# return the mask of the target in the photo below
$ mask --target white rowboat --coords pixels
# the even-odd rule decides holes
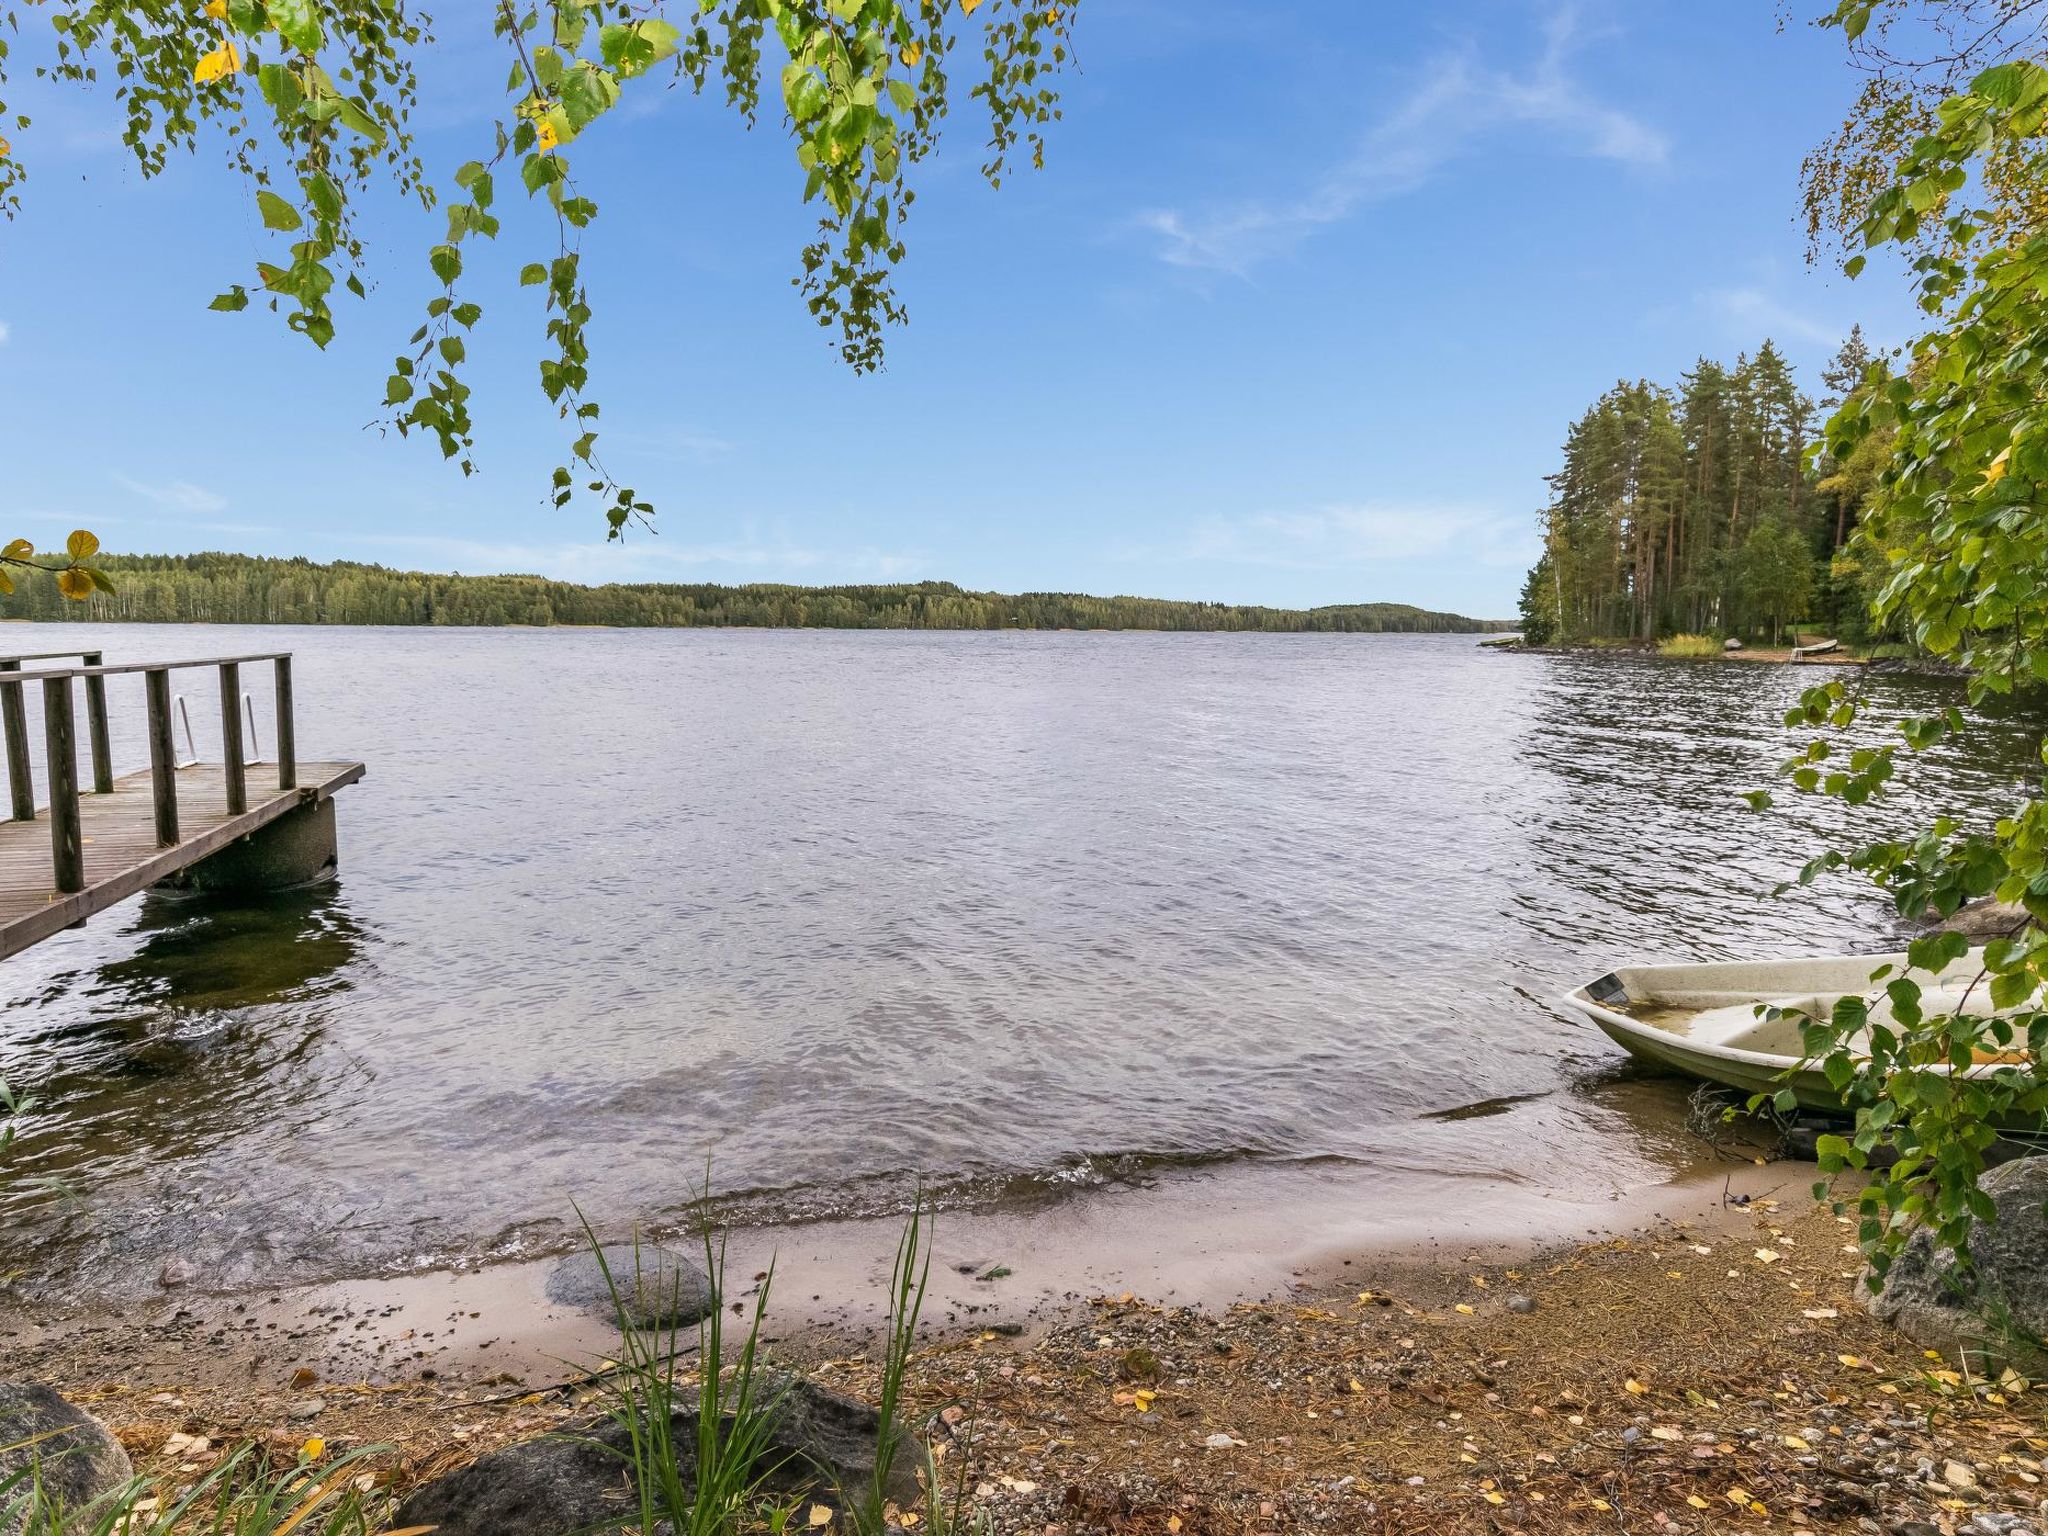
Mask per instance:
[[[1973,951],[1937,975],[1909,969],[1905,954],[1624,967],[1569,992],[1560,1001],[1567,1010],[1587,1019],[1639,1059],[1748,1093],[1771,1094],[1789,1086],[1803,1107],[1840,1113],[1843,1101],[1817,1066],[1804,1066],[1799,1014],[1826,1019],[1841,996],[1863,997],[1873,1021],[1882,1023],[1892,1016],[1884,982],[1903,973],[1921,985],[1924,1013],[1991,1012],[1979,951]],[[1970,1069],[1971,1075],[1990,1074],[2020,1058],[1989,1058]],[[1884,980],[1873,981],[1872,973],[1887,965],[1893,968]]]

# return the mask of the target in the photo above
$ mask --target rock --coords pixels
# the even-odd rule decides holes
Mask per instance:
[[[2017,933],[2031,922],[2031,916],[2024,907],[1988,898],[1963,905],[1950,917],[1937,921],[1934,926],[1938,930],[1958,933],[1975,942],[1980,943]]]
[[[1522,1294],[1509,1295],[1505,1302],[1506,1310],[1512,1313],[1525,1315],[1535,1312],[1537,1305],[1533,1298]]]
[[[1743,642],[1738,638],[1732,636],[1725,639],[1722,644],[1723,652],[1733,652],[1743,649]]]
[[[0,1382],[0,1486],[32,1464],[37,1464],[39,1481],[57,1507],[75,1513],[126,1485],[135,1476],[132,1464],[121,1446],[98,1420],[72,1405],[48,1387],[26,1382]],[[10,1502],[12,1491],[0,1503]]]
[[[690,1325],[709,1313],[718,1303],[708,1277],[694,1263],[666,1248],[645,1243],[608,1245],[602,1249],[603,1265],[596,1252],[584,1251],[562,1260],[549,1275],[545,1292],[550,1301],[580,1308],[611,1321],[623,1312],[623,1322],[637,1328]]]
[[[1984,1174],[1979,1187],[1993,1199],[1998,1220],[1974,1224],[1969,1242],[1976,1269],[1966,1276],[1952,1254],[1937,1250],[1929,1232],[1915,1233],[1894,1261],[1880,1293],[1861,1292],[1870,1311],[1922,1345],[1954,1356],[1969,1353],[1971,1367],[1981,1369],[1989,1360],[2038,1365],[2041,1339],[2048,1336],[2048,1209],[2048,1155],[2012,1160]]]
[[[199,1271],[196,1265],[182,1256],[174,1254],[166,1259],[161,1267],[158,1279],[160,1287],[170,1289],[188,1285],[198,1278]]]
[[[325,1410],[326,1405],[323,1399],[317,1396],[309,1396],[292,1401],[286,1408],[286,1416],[294,1420],[308,1420],[316,1417]]]
[[[631,1445],[625,1429],[607,1417],[551,1437],[507,1447],[419,1489],[402,1504],[391,1521],[393,1527],[433,1526],[438,1536],[572,1536],[639,1510],[626,1463],[619,1455]],[[841,1488],[854,1495],[872,1485],[879,1421],[874,1409],[798,1378],[770,1386],[784,1391],[769,1440],[768,1460],[782,1462],[766,1483],[772,1493],[838,1498]],[[916,1445],[906,1436],[899,1445],[887,1487],[888,1497],[908,1506],[919,1498]],[[692,1408],[674,1413],[670,1430],[686,1486],[692,1477],[697,1418]]]

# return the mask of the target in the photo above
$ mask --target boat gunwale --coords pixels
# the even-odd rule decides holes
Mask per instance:
[[[1662,1043],[1665,1049],[1744,1066],[1776,1068],[1784,1074],[1820,1071],[1819,1058],[1758,1051],[1699,1040],[1652,1025],[1605,1007],[1586,995],[1589,988],[1622,971],[1695,971],[1718,964],[1743,965],[1743,961],[1615,967],[1561,995],[1559,1002],[1566,1010],[1582,1015],[1612,1037],[1617,1029],[1627,1036]],[[1983,1062],[1963,1069],[1966,1078],[1987,1078],[2014,1068],[2011,1063]],[[1899,962],[1904,956],[1895,953],[1871,956],[1810,956],[1814,962],[1870,959],[1876,965]],[[1950,1076],[1956,1069],[1944,1062],[1920,1069]],[[1755,1000],[1758,1007],[1776,1006],[1761,996]]]

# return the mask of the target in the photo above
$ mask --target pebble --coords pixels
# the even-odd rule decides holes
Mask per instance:
[[[1522,1294],[1509,1295],[1505,1302],[1506,1310],[1512,1313],[1525,1315],[1536,1311],[1536,1303],[1533,1298]]]
[[[326,1405],[323,1398],[315,1396],[295,1400],[288,1405],[286,1411],[287,1417],[296,1420],[302,1420],[314,1418],[324,1411]]]

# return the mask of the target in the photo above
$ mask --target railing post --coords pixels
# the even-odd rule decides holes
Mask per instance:
[[[0,721],[4,721],[4,732],[11,800],[12,817],[16,820],[34,820],[35,811],[23,685],[18,676],[10,680],[0,680]],[[18,674],[21,665],[18,660],[0,660],[0,672]]]
[[[180,840],[176,782],[175,752],[169,671],[165,669],[151,669],[145,675],[149,738],[157,842],[160,847],[174,847]]]
[[[288,654],[274,658],[275,727],[279,789],[288,790],[297,788],[294,710],[292,690],[291,662]]]
[[[241,689],[238,663],[224,662],[219,665],[223,744],[223,762],[226,791],[226,808],[229,814],[239,814],[247,810],[246,774],[241,708]]]
[[[90,676],[85,679],[89,739],[92,759],[94,793],[111,794],[115,788],[108,726],[105,677]],[[85,667],[97,667],[103,664],[103,655],[100,651],[84,652],[81,658]]]
[[[64,894],[82,891],[85,884],[78,793],[75,732],[69,674],[43,679],[52,854],[56,889]]]

